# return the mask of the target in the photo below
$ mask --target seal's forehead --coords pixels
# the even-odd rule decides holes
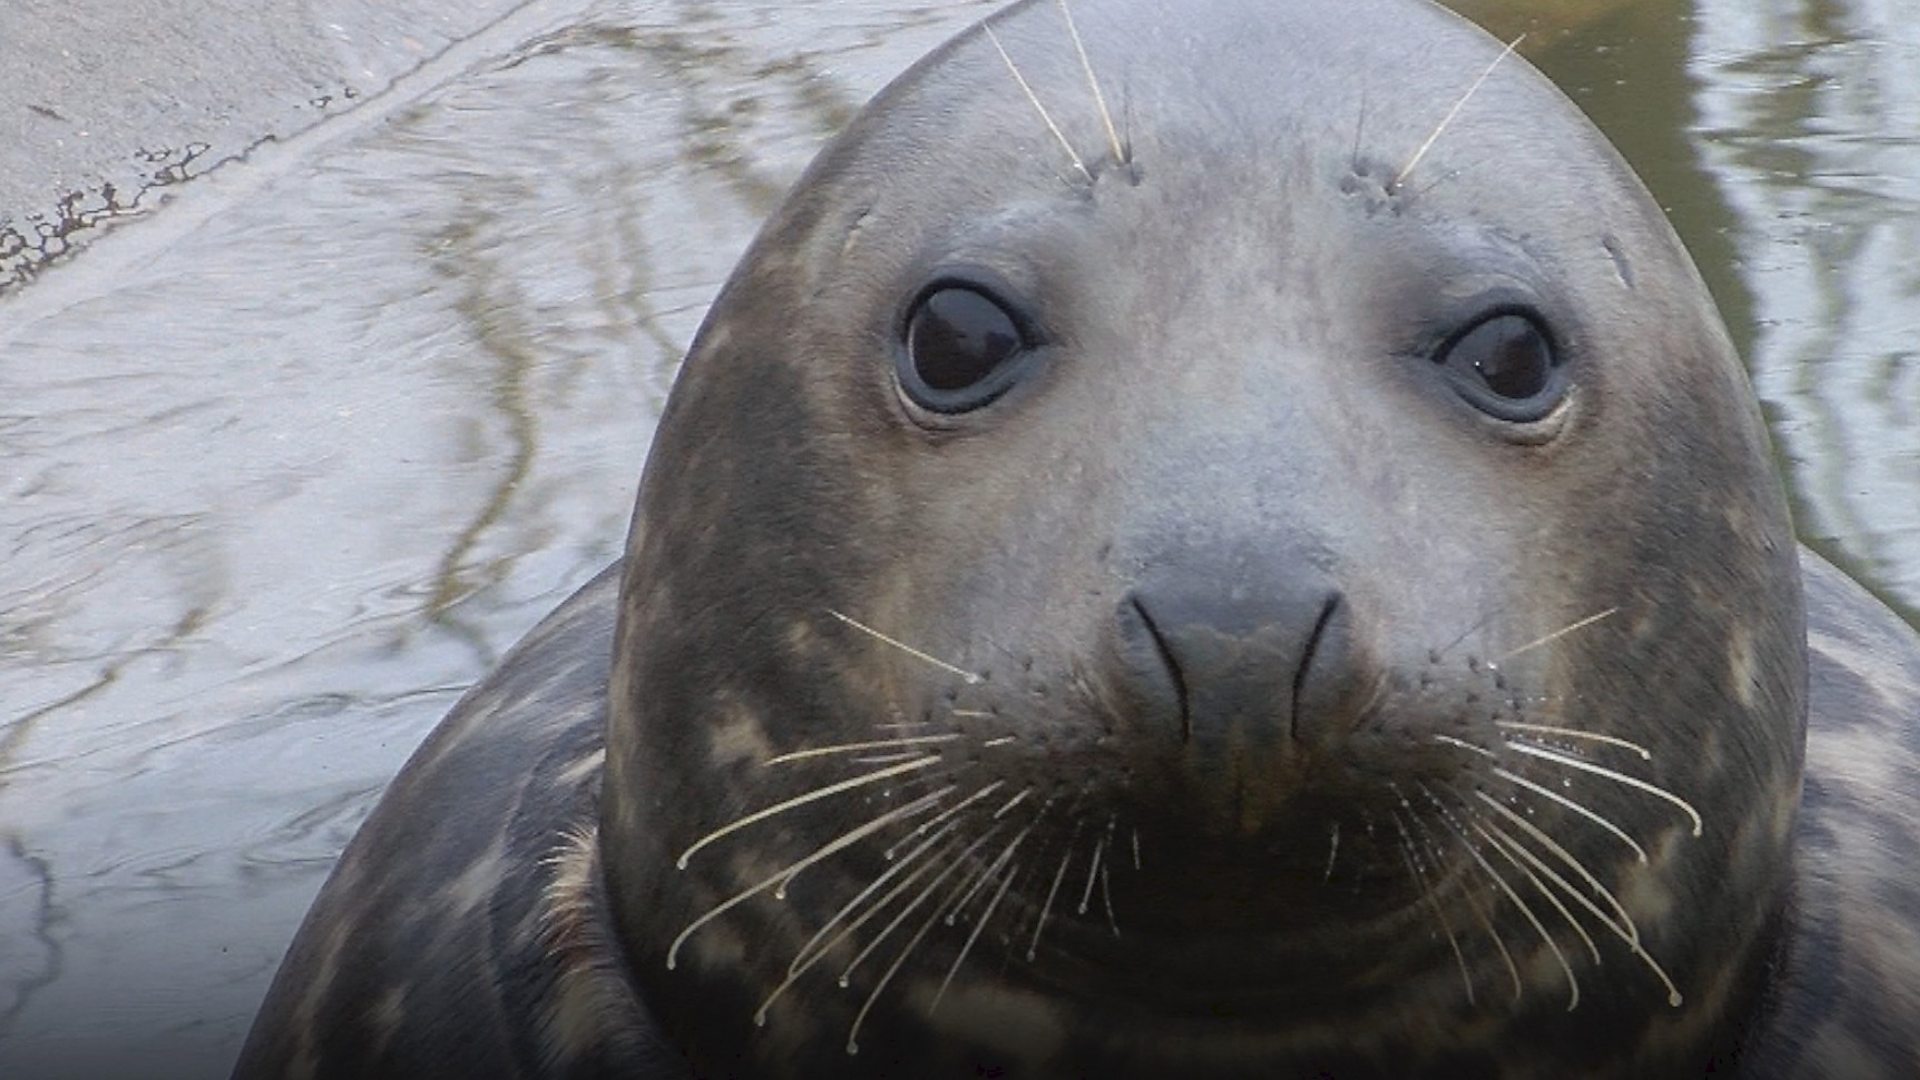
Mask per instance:
[[[1399,166],[1417,164],[1426,177],[1479,170],[1488,181],[1516,182],[1515,167],[1594,172],[1606,184],[1618,171],[1590,124],[1548,81],[1480,29],[1425,0],[1188,0],[1177,4],[1140,0],[1030,0],[1014,5],[936,51],[882,92],[832,153],[843,168],[937,193],[948,207],[996,197],[1017,186],[1064,196],[1118,158],[1131,158],[1160,185],[1191,187],[1218,178],[1241,184],[1317,167],[1336,157],[1368,157]]]

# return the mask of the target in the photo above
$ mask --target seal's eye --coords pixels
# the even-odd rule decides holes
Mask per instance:
[[[991,403],[1011,385],[1018,373],[1018,361],[1031,346],[1018,321],[1005,305],[981,289],[965,284],[941,283],[925,291],[909,311],[904,330],[904,348],[896,365],[902,389],[915,403],[934,412],[952,414],[973,410]]]
[[[1549,414],[1565,394],[1566,380],[1559,369],[1553,342],[1538,321],[1526,313],[1502,312],[1483,319],[1457,335],[1437,353],[1434,360],[1444,366],[1454,387],[1469,403],[1500,419],[1517,422],[1537,421]]]

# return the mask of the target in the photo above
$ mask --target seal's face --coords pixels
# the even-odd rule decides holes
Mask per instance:
[[[1742,1007],[1780,894],[1797,787],[1804,666],[1795,548],[1751,394],[1688,258],[1627,169],[1567,102],[1521,62],[1444,12],[1404,3],[1081,3],[1022,5],[936,54],[881,95],[806,176],[722,293],[673,393],[641,488],[621,613],[602,840],[629,958],[673,1036],[704,1068],[812,1074],[1004,1067],[1059,1074],[1650,1068],[1702,1061]]]

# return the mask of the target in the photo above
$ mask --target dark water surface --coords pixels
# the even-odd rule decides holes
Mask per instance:
[[[183,186],[178,196],[0,298],[0,1077],[209,1074],[223,1072],[306,903],[380,788],[443,711],[539,616],[618,553],[647,441],[678,359],[735,256],[807,157],[890,75],[991,4],[891,1],[673,3],[534,2],[400,83]],[[1546,70],[1609,131],[1676,219],[1721,301],[1771,416],[1804,534],[1912,613],[1920,600],[1920,29],[1902,5],[1861,0],[1641,0],[1557,5],[1462,1]]]

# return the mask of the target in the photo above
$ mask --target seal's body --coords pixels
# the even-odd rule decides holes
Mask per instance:
[[[804,176],[718,298],[670,398],[642,483],[626,559],[543,623],[420,749],[346,853],[285,962],[241,1060],[242,1074],[1035,1075],[1683,1075],[1713,1070],[1911,1072],[1920,1022],[1920,897],[1903,877],[1920,810],[1906,790],[1920,746],[1920,641],[1889,612],[1795,542],[1751,391],[1690,260],[1626,166],[1552,86],[1464,22],[1417,2],[1021,3],[930,56],[880,95]]]

